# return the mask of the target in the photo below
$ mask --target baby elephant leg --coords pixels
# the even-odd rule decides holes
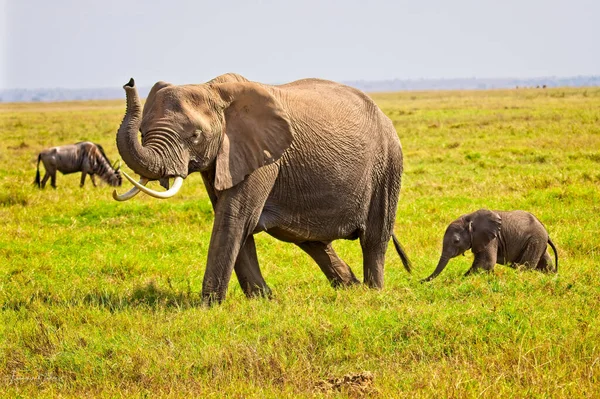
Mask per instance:
[[[552,273],[556,272],[556,270],[551,257],[547,251],[546,251],[541,258],[536,267],[536,270],[547,273]]]
[[[494,270],[494,266],[495,262],[492,262],[488,260],[481,260],[475,259],[471,267],[465,274],[465,276],[468,276],[474,273],[482,271],[491,272]]]
[[[537,269],[539,263],[543,261],[543,256],[546,250],[546,242],[541,242],[541,240],[530,239],[521,253],[513,262],[517,267],[521,266],[527,269]]]
[[[489,272],[492,272],[497,261],[497,242],[498,241],[494,240],[484,248],[484,250],[475,254],[475,257],[472,265],[470,269],[466,272],[465,277],[475,272],[482,270]]]

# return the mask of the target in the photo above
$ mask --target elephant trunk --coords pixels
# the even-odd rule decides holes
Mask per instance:
[[[151,148],[142,146],[138,138],[138,133],[140,129],[142,116],[142,108],[138,93],[133,78],[123,87],[125,89],[127,105],[125,116],[117,132],[117,144],[118,150],[125,163],[138,174],[149,179],[158,179],[162,177],[161,171],[164,169],[159,157],[156,156],[156,152]]]
[[[423,282],[430,281],[439,275],[444,269],[447,265],[450,259],[450,257],[448,256],[442,255],[435,270],[430,276],[423,280],[422,279]]]

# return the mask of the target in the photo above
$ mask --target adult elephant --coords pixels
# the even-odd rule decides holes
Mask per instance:
[[[337,239],[360,239],[363,255],[364,283],[372,288],[383,288],[385,252],[393,230],[403,168],[403,157],[400,141],[391,122],[368,96],[358,90],[326,80],[306,79],[283,85],[273,86],[252,82],[236,74],[225,74],[205,84],[176,86],[160,81],[152,87],[143,110],[132,78],[125,86],[127,110],[117,134],[117,147],[125,163],[142,177],[139,183],[124,174],[135,187],[123,195],[113,194],[116,200],[128,200],[140,191],[161,198],[167,198],[175,194],[188,174],[198,171],[202,176],[215,213],[202,294],[207,303],[223,301],[233,269],[247,297],[271,294],[259,268],[253,234],[263,231],[278,239],[296,244],[316,261],[333,286],[359,283],[348,265],[337,256],[330,242]],[[168,178],[175,178],[173,187],[159,193],[144,186],[149,180],[158,180],[168,189]],[[410,271],[409,261],[394,236],[394,242],[406,269]]]

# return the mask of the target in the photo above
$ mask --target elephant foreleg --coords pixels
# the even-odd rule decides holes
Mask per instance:
[[[205,303],[209,305],[222,302],[225,298],[231,276],[238,258],[238,256],[243,244],[249,236],[251,232],[251,228],[246,227],[251,216],[232,213],[232,209],[220,210],[222,204],[225,208],[226,203],[220,201],[217,207],[217,212],[214,223],[209,247],[207,263],[205,274],[203,279],[202,296]]]
[[[271,290],[266,283],[261,273],[256,252],[255,242],[252,234],[246,240],[238,255],[234,268],[236,276],[243,291],[248,298],[260,296],[271,297]]]
[[[349,266],[341,259],[337,255],[332,247],[331,243],[319,242],[304,242],[297,245],[314,259],[321,269],[333,287],[343,286],[347,286],[360,283],[353,273]]]
[[[224,300],[232,273],[239,257],[240,252],[256,227],[262,210],[277,177],[278,165],[273,164],[259,169],[247,177],[244,181],[233,187],[220,193],[215,205],[215,218],[209,248],[206,270],[203,281],[202,295],[205,303],[210,304]],[[256,283],[257,277],[258,265],[245,251],[239,263],[239,267],[243,285],[249,280]],[[251,265],[248,269],[244,270],[244,265]]]
[[[488,272],[492,272],[497,261],[497,240],[493,240],[481,251],[475,254],[474,260],[472,265],[470,269],[465,273],[465,277],[478,271],[483,270]]]
[[[252,297],[261,296],[271,297],[271,291],[264,279],[261,273],[257,257],[253,235],[247,236],[247,238],[237,257],[234,268],[238,281],[243,291],[248,298]],[[210,170],[202,173],[202,177],[204,181],[206,189],[214,209],[216,209],[216,205],[218,200],[214,188],[214,170]]]

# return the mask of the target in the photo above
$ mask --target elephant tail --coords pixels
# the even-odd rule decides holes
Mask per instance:
[[[411,273],[411,269],[412,265],[400,243],[396,236],[392,233],[392,237],[394,245],[401,259],[405,269],[407,270],[407,272]]]
[[[550,238],[548,238],[548,243],[552,248],[554,252],[555,256],[555,264],[556,264],[555,268],[555,272],[558,273],[558,253],[556,248],[554,244]]]
[[[35,179],[34,183],[39,189],[41,186],[40,177],[39,166],[41,158],[41,152],[38,156],[37,165],[37,170]]]

